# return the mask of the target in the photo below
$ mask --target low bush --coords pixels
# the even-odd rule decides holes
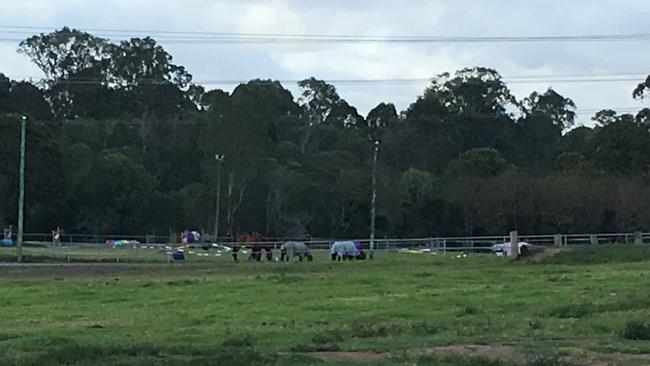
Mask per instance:
[[[650,324],[639,321],[628,321],[625,325],[622,334],[623,338],[630,340],[650,340]]]

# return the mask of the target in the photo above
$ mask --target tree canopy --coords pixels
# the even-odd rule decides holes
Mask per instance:
[[[0,225],[16,224],[20,116],[28,115],[26,221],[27,232],[46,232],[58,225],[77,233],[159,234],[189,228],[212,232],[215,212],[217,165],[214,154],[223,154],[220,232],[226,235],[257,231],[268,236],[367,237],[373,150],[379,143],[377,236],[423,236],[501,234],[515,228],[527,233],[542,233],[634,230],[650,226],[649,200],[638,198],[650,196],[650,108],[633,115],[605,109],[593,115],[594,127],[576,126],[576,104],[553,89],[534,92],[518,101],[496,69],[477,67],[437,75],[423,92],[405,111],[398,111],[391,102],[380,103],[364,117],[329,83],[312,77],[298,83],[300,94],[295,96],[278,81],[257,79],[237,86],[231,93],[219,89],[207,90],[192,83],[192,75],[152,38],[135,38],[117,43],[67,27],[48,34],[35,35],[20,43],[19,50],[44,72],[43,81],[17,81],[0,74],[0,195]],[[650,89],[650,77],[633,90],[633,98],[644,98]]]

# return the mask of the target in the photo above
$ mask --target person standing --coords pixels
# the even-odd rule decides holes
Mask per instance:
[[[54,230],[52,230],[52,239],[53,245],[60,246],[61,242],[60,240],[61,238],[61,229],[58,225],[57,228]]]

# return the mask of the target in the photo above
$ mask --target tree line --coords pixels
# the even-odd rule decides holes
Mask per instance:
[[[213,232],[218,168],[215,154],[223,154],[220,232],[226,235],[257,232],[270,236],[367,237],[370,219],[370,187],[374,147],[379,146],[377,169],[377,236],[399,237],[501,234],[512,229],[527,233],[619,232],[650,228],[650,108],[632,115],[604,109],[593,116],[594,127],[575,127],[576,107],[572,100],[551,89],[534,93],[520,101],[514,97],[497,70],[478,67],[440,74],[405,111],[398,112],[392,103],[380,103],[364,117],[338,94],[335,86],[311,77],[299,83],[301,94],[295,97],[277,81],[257,79],[239,85],[230,93],[219,89],[207,90],[192,82],[192,75],[152,38],[134,38],[116,43],[79,30],[64,28],[51,33],[36,35],[21,42],[18,48],[46,75],[42,81],[14,81],[0,73],[0,225],[15,224],[17,208],[20,117],[28,115],[26,190],[26,231],[44,233],[59,225],[74,233],[123,234],[164,233],[190,228]],[[650,89],[650,77],[631,92],[633,98],[643,98]]]

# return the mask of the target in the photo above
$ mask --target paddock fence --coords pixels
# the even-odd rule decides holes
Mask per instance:
[[[174,234],[164,236],[156,235],[107,235],[63,234],[58,242],[54,242],[51,234],[31,233],[24,235],[25,245],[49,247],[84,247],[113,248],[124,247],[154,249],[161,249],[180,246],[178,235]],[[374,240],[374,248],[378,251],[420,251],[453,252],[463,251],[468,252],[481,252],[490,251],[493,245],[506,243],[510,240],[508,235],[500,236],[442,237],[393,239],[389,238],[378,238]],[[570,234],[542,235],[519,235],[520,241],[526,242],[534,246],[557,246],[580,245],[617,244],[643,244],[650,243],[650,233],[635,232],[630,233]],[[278,250],[285,241],[303,241],[312,249],[328,249],[333,241],[346,239],[318,238],[270,238],[265,242],[247,244],[261,244]],[[235,243],[229,238],[219,238],[222,240],[205,240],[191,245],[198,247],[211,247],[217,243],[221,246],[230,247],[243,243]],[[366,249],[370,247],[370,239],[358,239]],[[214,239],[209,236],[204,236],[210,239]]]

